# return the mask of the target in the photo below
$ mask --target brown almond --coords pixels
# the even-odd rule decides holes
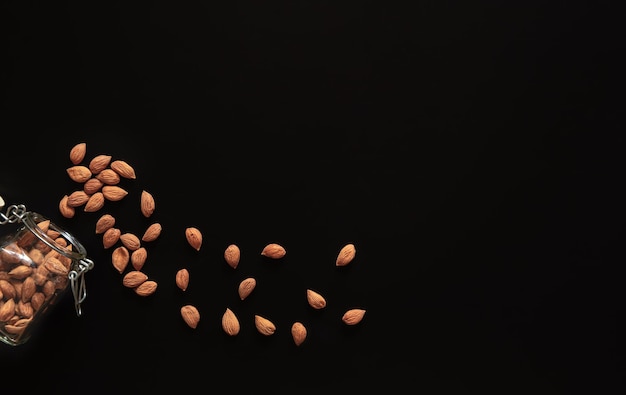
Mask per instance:
[[[101,154],[94,157],[90,162],[88,166],[93,175],[100,173],[103,170],[108,167],[111,161],[112,156],[104,154]]]
[[[105,200],[104,196],[102,192],[97,192],[92,195],[89,198],[85,205],[84,210],[86,212],[96,212],[100,210],[104,206]]]
[[[305,340],[307,336],[307,330],[305,326],[300,322],[294,322],[291,328],[291,332],[293,340],[296,345],[296,346],[300,346]]]
[[[136,179],[135,169],[125,161],[121,160],[116,160],[110,163],[110,168],[122,177],[129,179]]]
[[[175,278],[175,282],[178,288],[185,292],[189,284],[189,279],[190,279],[188,270],[186,268],[182,268],[177,271]]]
[[[238,287],[238,293],[241,300],[243,300],[247,298],[252,292],[255,288],[256,286],[256,282],[255,278],[250,277],[241,281]]]
[[[142,190],[140,201],[140,209],[143,215],[147,218],[153,214],[155,210],[155,201],[153,195],[149,192],[145,190]]]
[[[326,307],[326,301],[324,297],[320,294],[317,292],[307,288],[306,293],[307,300],[309,304],[309,305],[315,309],[321,309],[325,307]]]
[[[22,265],[20,265],[15,267],[8,272],[9,277],[14,279],[18,279],[20,280],[24,279],[32,274],[33,270],[30,266]]]
[[[0,306],[0,322],[6,322],[10,320],[15,314],[15,310],[16,306],[14,299],[8,299],[5,303]]]
[[[102,192],[106,200],[113,201],[119,201],[128,195],[128,191],[116,185],[104,185],[102,188]]]
[[[276,243],[270,243],[265,246],[262,251],[261,254],[263,256],[274,259],[278,259],[283,257],[286,255],[286,251],[284,247]]]
[[[234,313],[230,308],[226,308],[225,312],[223,313],[222,320],[222,327],[225,332],[230,336],[236,336],[240,331],[240,324],[238,319]]]
[[[97,180],[101,181],[103,185],[115,185],[119,184],[121,179],[119,174],[113,170],[109,168],[106,168],[99,172],[95,177]]]
[[[119,228],[111,227],[104,232],[102,238],[103,246],[106,250],[107,249],[115,245],[119,240],[121,236],[121,231]]]
[[[104,185],[103,182],[98,179],[99,178],[92,177],[83,184],[83,190],[86,194],[90,195],[97,192],[101,190],[102,186]]]
[[[62,216],[66,218],[73,218],[75,214],[75,208],[68,205],[68,203],[69,195],[64,195],[59,202],[59,210]]]
[[[147,259],[147,251],[145,247],[139,247],[139,248],[133,251],[132,252],[130,257],[131,263],[131,264],[135,270],[141,270],[143,267]]]
[[[97,221],[95,227],[95,233],[98,234],[102,234],[106,231],[114,226],[116,221],[115,217],[110,214],[103,214]]]
[[[37,286],[33,277],[31,276],[26,278],[25,278],[22,284],[21,295],[21,300],[24,302],[29,302],[37,290]]]
[[[160,223],[152,223],[146,230],[142,236],[141,240],[145,242],[151,242],[155,240],[160,236],[162,229],[162,227]]]
[[[152,280],[147,280],[134,289],[136,294],[140,296],[148,296],[154,294],[156,290],[158,285],[156,281]]]
[[[349,243],[342,247],[339,252],[336,259],[336,266],[345,266],[351,262],[354,259],[356,251],[354,244]]]
[[[86,153],[86,144],[85,142],[81,142],[76,144],[71,148],[69,155],[70,160],[72,164],[76,165],[83,161],[85,157]]]
[[[87,166],[79,165],[75,165],[66,169],[67,173],[72,180],[79,183],[84,183],[92,177],[92,173]]]
[[[257,328],[258,332],[266,336],[269,336],[274,334],[276,330],[276,328],[273,322],[266,318],[259,315],[255,315],[254,317],[255,321],[254,320],[256,329]]]
[[[90,197],[91,196],[87,194],[82,190],[76,190],[68,195],[67,204],[70,208],[71,207],[75,208],[83,205],[86,204]]]
[[[342,320],[345,324],[349,325],[353,325],[357,324],[362,321],[363,318],[366,311],[365,309],[355,308],[353,309],[348,310],[342,315]]]
[[[141,271],[137,270],[132,270],[134,271],[130,271],[123,276],[122,282],[125,287],[132,288],[136,288],[147,280],[148,280],[148,276]]]
[[[66,277],[69,273],[69,269],[58,259],[49,255],[44,262],[43,265],[50,273],[60,276]]]
[[[224,254],[224,258],[227,264],[234,269],[236,269],[240,261],[240,250],[238,246],[234,244],[231,244],[225,249]]]
[[[129,262],[130,258],[130,254],[127,248],[123,246],[118,246],[112,253],[112,265],[120,274],[124,272]]]
[[[7,280],[3,279],[0,279],[0,290],[3,294],[5,300],[13,299],[17,296],[17,292],[13,284]]]
[[[125,247],[130,251],[134,251],[141,247],[141,242],[139,238],[135,234],[128,232],[127,232],[120,235],[120,240]]]
[[[189,245],[197,251],[199,251],[202,245],[203,237],[202,239],[202,234],[198,228],[194,227],[188,227],[185,231],[185,235]]]
[[[191,328],[196,329],[199,323],[200,319],[200,315],[198,310],[195,306],[191,305],[183,305],[180,310],[181,315],[185,323]]]

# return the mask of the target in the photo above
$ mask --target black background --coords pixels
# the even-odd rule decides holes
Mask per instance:
[[[0,7],[3,55],[0,166],[0,192],[7,204],[23,204],[69,230],[84,244],[96,267],[86,275],[88,294],[81,317],[76,317],[69,294],[25,346],[0,345],[1,393],[25,390],[63,393],[177,391],[257,391],[301,393],[378,390],[434,394],[624,394],[623,219],[623,95],[618,58],[624,48],[620,14],[597,2],[515,2],[310,2],[48,2],[4,1]],[[57,211],[60,198],[78,187],[66,175],[71,147],[78,142],[87,142],[87,159],[103,153],[134,165],[138,179],[121,181],[130,194],[96,213],[80,212],[68,220]],[[160,284],[155,295],[142,299],[123,286],[93,226],[103,212],[115,214],[118,228],[140,234],[154,220],[164,226],[160,239],[149,246],[145,272]],[[226,337],[219,324],[226,306],[237,312],[243,328],[237,338]],[[194,303],[201,312],[201,324],[193,331],[179,318],[180,305]],[[333,265],[339,248],[350,241],[357,246],[356,260],[341,270]],[[262,259],[259,251],[270,241],[285,245],[287,256],[278,262]],[[156,213],[148,220],[139,213],[139,194],[145,188],[156,198]],[[255,332],[253,314],[267,315],[278,327],[269,339]],[[306,323],[310,335],[301,347],[294,346],[288,328],[295,319]],[[315,288],[329,300],[326,310],[314,311],[306,304],[304,289]],[[254,295],[242,303],[235,292],[238,282],[249,275],[258,278]],[[183,238],[186,226],[197,226],[205,235],[201,251],[193,251]],[[222,252],[232,242],[242,249],[241,265],[234,271],[223,262]],[[368,310],[362,322],[352,328],[340,323],[342,312],[355,306]],[[175,287],[174,276],[180,267],[188,267],[192,279],[186,293]]]

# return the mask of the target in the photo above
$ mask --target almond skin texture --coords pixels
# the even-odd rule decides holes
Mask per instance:
[[[202,239],[202,234],[198,228],[194,227],[189,227],[185,229],[185,234],[188,244],[197,251],[201,249],[203,238]]]
[[[147,242],[151,242],[155,240],[160,236],[162,229],[162,227],[160,223],[152,223],[146,230],[143,235],[141,239],[142,241]]]
[[[142,272],[137,270],[133,270],[124,275],[122,282],[125,287],[132,288],[136,288],[147,280],[148,280],[148,276]]]
[[[261,255],[269,258],[275,259],[279,259],[285,256],[286,255],[286,251],[284,247],[276,243],[270,243],[264,247],[261,253]]]
[[[115,160],[110,163],[110,168],[120,175],[121,177],[129,179],[136,179],[135,169],[125,161],[121,160]]]
[[[358,308],[354,308],[356,309],[351,309],[346,311],[342,317],[342,321],[347,325],[355,325],[362,321],[363,318],[366,311],[366,310]]]
[[[103,154],[94,157],[90,162],[88,167],[92,174],[96,175],[109,166],[112,156]]]
[[[258,332],[266,336],[270,336],[274,334],[276,330],[276,328],[274,324],[268,319],[259,315],[255,315],[254,317],[255,321],[255,327],[257,328]]]
[[[234,269],[236,269],[239,263],[240,259],[240,250],[238,246],[234,244],[231,244],[225,249],[224,254],[224,258],[227,264]]]
[[[112,215],[108,214],[103,214],[97,221],[95,227],[95,233],[98,234],[102,234],[106,231],[111,228],[115,225],[115,219]]]
[[[225,332],[230,336],[236,336],[240,331],[240,324],[238,319],[232,310],[227,307],[222,317],[222,327]]]
[[[256,286],[256,281],[254,278],[250,277],[241,281],[238,287],[238,293],[240,297],[241,301],[245,299],[249,296]]]
[[[153,195],[144,189],[141,194],[140,201],[140,209],[143,215],[147,218],[151,217],[155,210],[155,201]]]
[[[112,253],[112,265],[120,274],[124,272],[128,264],[130,259],[130,255],[128,249],[123,246],[118,246]]]
[[[116,185],[104,185],[102,188],[102,192],[106,200],[113,201],[119,201],[128,195],[128,191]]]
[[[99,178],[92,177],[83,184],[83,190],[86,194],[91,195],[101,190],[102,186],[104,185],[103,182],[98,179]]]
[[[354,244],[347,244],[341,248],[336,259],[336,266],[345,266],[349,264],[355,258],[356,250]]]
[[[300,322],[295,322],[292,324],[291,331],[292,337],[294,342],[296,346],[300,346],[305,340],[307,336],[307,330],[305,326]]]
[[[185,323],[192,329],[196,329],[199,323],[200,319],[200,315],[198,310],[195,306],[191,305],[183,305],[180,310],[181,315]]]
[[[156,290],[158,285],[156,281],[152,280],[146,280],[137,287],[134,289],[136,294],[140,296],[149,296],[155,293]]]
[[[130,251],[134,251],[141,247],[141,243],[139,238],[134,234],[129,232],[127,232],[120,235],[120,240],[125,247]]]
[[[83,161],[85,157],[86,153],[86,143],[84,142],[80,142],[73,146],[70,151],[69,156],[70,160],[72,164],[76,165]]]
[[[66,171],[67,173],[72,180],[79,183],[84,183],[92,177],[92,173],[88,167],[81,165],[77,165],[67,168]]]
[[[59,210],[62,216],[66,218],[73,218],[75,214],[75,208],[68,205],[68,203],[69,195],[64,195],[59,202]]]
[[[112,227],[108,229],[103,233],[103,235],[102,240],[104,249],[107,249],[115,245],[119,240],[121,235],[121,230],[118,228]]]
[[[96,179],[100,181],[104,185],[115,185],[119,184],[121,179],[120,178],[119,174],[117,173],[113,170],[109,168],[105,169],[104,169],[95,176]]]
[[[86,212],[96,212],[103,208],[105,201],[104,196],[102,192],[97,192],[93,194],[92,194],[89,198],[85,205],[84,210]]]
[[[73,192],[68,196],[67,205],[74,208],[81,206],[85,204],[86,204],[90,197],[91,196],[87,194],[82,190],[78,190]]]
[[[326,301],[324,297],[320,294],[310,289],[307,289],[306,294],[307,300],[310,306],[314,308],[315,309],[321,309],[325,307],[326,307]]]
[[[189,279],[190,279],[188,270],[186,268],[182,268],[177,271],[175,279],[175,282],[178,288],[185,292],[189,284]]]
[[[139,248],[131,253],[130,258],[131,264],[135,270],[141,270],[143,267],[147,259],[147,251],[145,247],[139,247]]]

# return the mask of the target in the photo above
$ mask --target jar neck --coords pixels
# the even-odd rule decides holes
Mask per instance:
[[[35,212],[27,212],[21,219],[21,221],[27,229],[45,244],[59,253],[73,260],[81,260],[86,258],[86,250],[82,244],[74,238],[74,236],[63,229],[50,222],[49,228],[57,232],[71,244],[72,249],[65,248],[57,243],[43,230],[37,225],[40,223],[49,219]]]

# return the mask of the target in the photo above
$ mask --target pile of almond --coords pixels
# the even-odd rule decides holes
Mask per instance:
[[[90,161],[86,161],[87,144],[82,142],[72,147],[70,153],[71,166],[66,169],[67,175],[81,187],[62,197],[59,203],[59,210],[64,217],[71,218],[75,215],[75,210],[81,208],[87,212],[96,212],[103,209],[107,201],[118,201],[125,198],[129,193],[119,185],[122,179],[136,179],[135,170],[129,163],[106,154],[95,155]],[[143,271],[148,253],[145,244],[158,239],[162,229],[160,223],[152,222],[141,236],[123,230],[112,215],[104,212],[96,222],[95,232],[102,235],[103,248],[112,249],[111,262],[114,269],[122,275],[122,285],[131,288],[140,296],[148,296],[154,294],[158,284]],[[239,319],[231,307],[225,307],[221,320],[221,325],[225,333],[235,337],[240,331]],[[180,307],[180,317],[193,330],[198,327],[201,317],[200,311],[192,304],[186,304]],[[201,251],[204,236],[198,227],[189,226],[183,231],[188,245],[196,251]],[[349,243],[341,247],[334,263],[337,267],[346,266],[354,260],[356,253],[355,244]],[[277,328],[270,318],[259,315],[253,315],[255,326],[259,333],[269,337],[276,332]],[[223,256],[225,263],[233,269],[237,269],[241,258],[240,248],[235,244],[231,244],[226,247]],[[143,189],[140,200],[139,209],[146,218],[150,218],[155,210],[155,198],[147,191]],[[259,254],[270,259],[282,259],[288,252],[280,243],[268,243]],[[306,301],[310,307],[317,310],[325,308],[327,303],[325,297],[313,289],[305,289]],[[355,325],[361,322],[366,312],[364,308],[353,308],[345,311],[340,320],[347,325]],[[290,331],[294,344],[300,346],[307,337],[307,329],[301,321],[293,321]],[[248,277],[239,283],[237,291],[241,300],[245,300],[253,291],[257,285],[256,278]],[[189,288],[190,273],[187,268],[180,268],[175,272],[174,283],[183,292]]]

